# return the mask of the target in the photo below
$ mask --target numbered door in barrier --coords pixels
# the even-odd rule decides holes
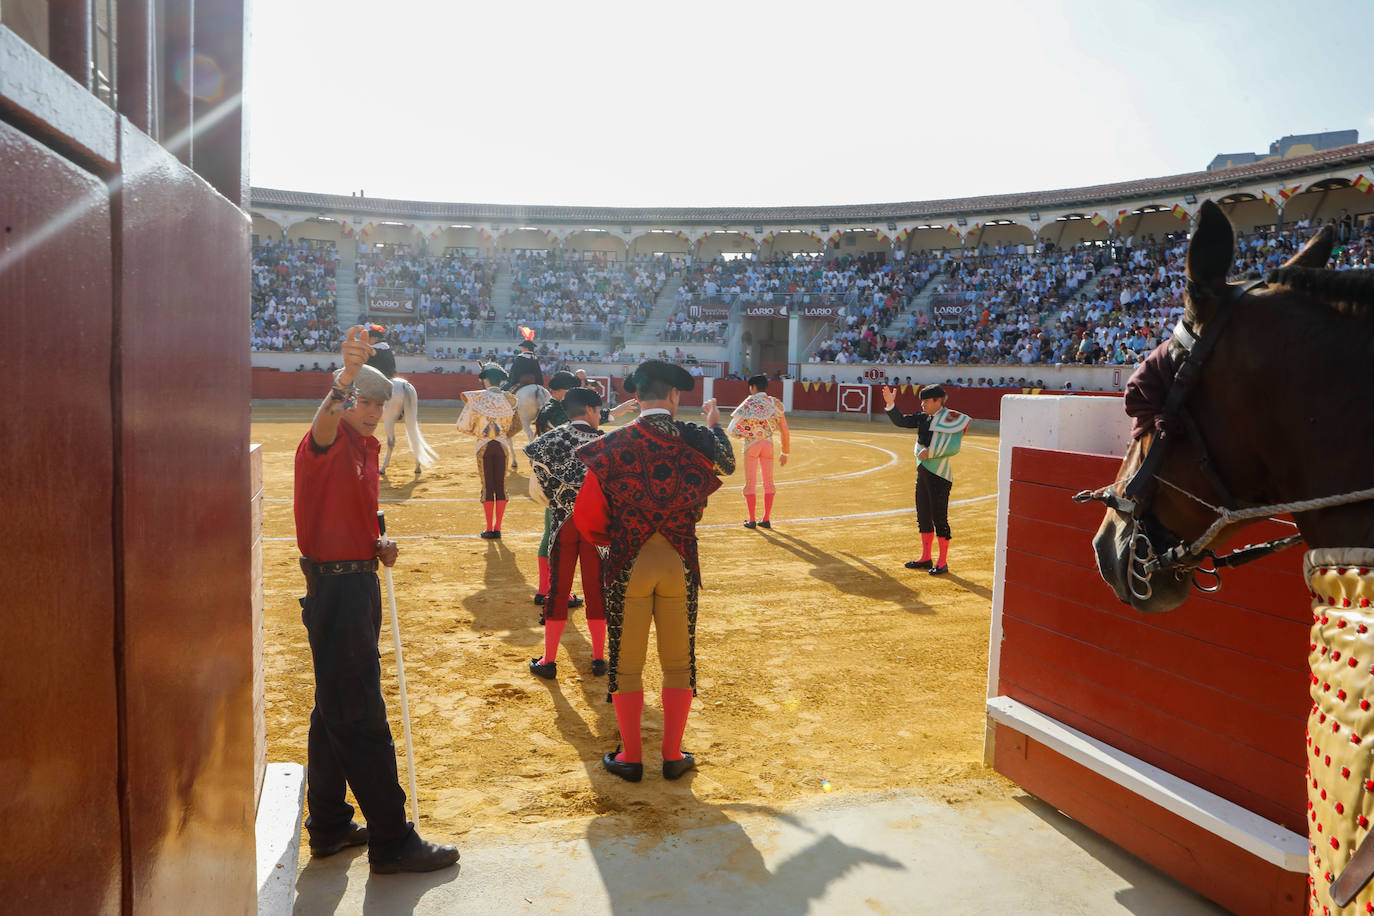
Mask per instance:
[[[837,401],[836,412],[842,414],[860,414],[867,415],[871,413],[872,385],[846,384],[841,383],[837,387]]]

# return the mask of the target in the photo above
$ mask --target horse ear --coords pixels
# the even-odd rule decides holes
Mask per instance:
[[[1205,321],[1209,304],[1224,294],[1226,277],[1232,265],[1234,254],[1234,232],[1229,220],[1219,206],[1210,200],[1206,200],[1199,211],[1197,223],[1187,249],[1186,262],[1189,296],[1196,320]]]
[[[1322,268],[1326,266],[1334,247],[1334,231],[1330,225],[1322,227],[1320,231],[1309,240],[1303,249],[1282,265],[1285,268],[1299,267],[1310,268]]]

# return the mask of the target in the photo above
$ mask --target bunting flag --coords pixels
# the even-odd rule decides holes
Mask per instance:
[[[1107,225],[1107,220],[1101,216],[1100,212],[1094,212],[1090,220],[1093,225],[1100,228]]]
[[[768,231],[763,237],[760,244],[770,244],[774,239],[776,235],[776,231]]]
[[[807,381],[803,381],[802,384],[803,390],[808,393],[814,383]]]
[[[953,224],[949,224],[946,228],[946,231],[953,236],[960,237],[961,234],[957,227]]]
[[[1190,215],[1186,209],[1180,204],[1175,204],[1171,211],[1174,216],[1182,221],[1187,221],[1190,219]]]
[[[355,231],[352,225],[346,220],[340,220],[342,233],[345,238],[352,237]]]
[[[898,233],[895,240],[900,243],[905,241],[910,236],[911,228],[903,228]]]
[[[535,336],[535,331],[531,328],[523,326],[519,326],[519,332],[523,338],[528,341],[533,341]]]
[[[1352,185],[1355,189],[1367,194],[1374,193],[1374,183],[1366,175],[1361,174],[1356,177]]]
[[[827,244],[837,245],[842,235],[842,230],[833,230],[826,240]]]
[[[1285,202],[1292,197],[1300,190],[1302,186],[1300,183],[1289,187],[1279,187],[1278,194]]]
[[[1278,207],[1278,201],[1266,190],[1261,190],[1261,196],[1264,201],[1272,207]]]
[[[1129,209],[1119,209],[1117,212],[1113,225],[1119,227],[1124,219],[1130,213]]]
[[[364,234],[369,234],[373,229],[375,225],[375,222],[370,221],[362,228],[361,232]]]
[[[874,229],[875,235],[878,240],[890,243],[891,239],[883,229]]]

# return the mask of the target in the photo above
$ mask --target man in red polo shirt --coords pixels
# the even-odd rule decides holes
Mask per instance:
[[[396,543],[378,537],[379,441],[373,436],[393,387],[383,374],[364,363],[373,351],[363,326],[350,327],[342,347],[344,365],[296,451],[294,513],[308,595],[300,601],[312,655],[316,688],[309,729],[307,766],[310,846],[314,856],[323,857],[367,843],[372,873],[423,872],[450,866],[459,859],[458,849],[421,840],[405,816],[406,797],[398,782],[396,756],[380,685],[378,646],[382,615],[377,563],[393,566],[399,553]],[[344,798],[350,786],[367,821],[366,828],[352,822],[353,809]]]

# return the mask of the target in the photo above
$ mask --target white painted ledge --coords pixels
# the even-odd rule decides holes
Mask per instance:
[[[1087,735],[1010,698],[1001,695],[988,699],[986,707],[989,718],[1032,738],[1069,759],[1256,856],[1289,872],[1306,873],[1309,840],[1240,806]]]
[[[301,765],[293,763],[268,764],[256,818],[258,901],[258,916],[274,916],[291,913],[293,909],[299,854],[299,845],[305,789],[305,771]]]

